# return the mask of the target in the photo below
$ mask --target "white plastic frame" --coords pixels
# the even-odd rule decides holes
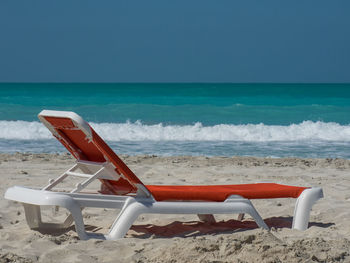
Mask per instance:
[[[167,214],[220,214],[243,213],[251,215],[260,227],[265,229],[269,229],[249,200],[238,196],[231,196],[223,202],[158,202],[151,198],[93,194],[71,193],[54,192],[43,190],[38,190],[15,186],[8,189],[5,194],[5,198],[23,203],[24,205],[27,223],[33,229],[45,229],[48,225],[51,229],[53,224],[48,224],[41,221],[40,206],[58,206],[66,208],[70,212],[75,224],[75,229],[80,239],[85,240],[92,238],[115,240],[123,237],[140,214],[146,213]],[[81,209],[85,207],[116,208],[121,210],[118,216],[111,227],[109,233],[105,235],[86,232]],[[65,223],[56,225],[54,228],[65,228],[69,226],[72,220],[68,217]]]
[[[265,229],[269,229],[259,214],[254,207],[251,201],[240,196],[235,195],[228,198],[223,202],[204,202],[174,201],[170,202],[166,201],[156,201],[152,196],[148,197],[140,196],[125,196],[81,193],[84,188],[95,179],[117,179],[113,167],[110,163],[99,163],[80,161],[73,166],[55,180],[51,180],[49,184],[40,190],[17,186],[12,187],[7,190],[5,194],[5,198],[11,200],[21,202],[24,206],[27,223],[31,229],[42,229],[53,228],[57,229],[69,227],[74,220],[76,231],[80,239],[85,240],[92,238],[115,240],[123,237],[140,214],[146,213],[167,214],[198,214],[202,219],[207,217],[204,215],[219,214],[231,214],[235,213],[244,214],[249,214],[256,222],[258,226]],[[86,232],[82,214],[83,207],[113,208],[121,210],[110,229],[106,235]],[[323,197],[323,193],[321,188],[310,188],[303,191],[296,202],[293,220],[293,229],[304,230],[308,229],[308,224],[310,212],[313,205],[317,200]],[[40,206],[58,206],[66,208],[71,214],[62,224],[55,224],[42,222]],[[69,193],[51,191],[55,186],[63,181],[68,176],[76,176],[88,179],[79,184]],[[79,168],[85,173],[79,173],[74,171]]]

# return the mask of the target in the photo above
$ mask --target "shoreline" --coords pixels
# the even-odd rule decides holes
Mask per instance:
[[[259,182],[272,182],[290,185],[323,187],[325,197],[315,204],[311,213],[309,227],[305,232],[290,229],[295,199],[278,199],[252,200],[253,204],[271,228],[271,232],[252,227],[252,221],[248,216],[243,222],[243,226],[237,227],[237,215],[219,215],[215,224],[202,224],[195,215],[141,215],[127,234],[126,238],[115,241],[103,241],[99,240],[79,241],[73,227],[68,232],[55,234],[41,233],[29,229],[25,221],[23,207],[17,203],[0,198],[0,262],[55,262],[59,261],[78,262],[219,262],[349,262],[350,232],[350,160],[340,159],[267,158],[251,157],[201,157],[185,156],[163,157],[148,155],[130,156],[120,154],[121,158],[145,184],[167,184],[172,185],[189,184],[239,184]],[[0,154],[0,174],[2,181],[0,192],[2,197],[7,188],[15,185],[34,186],[44,186],[50,178],[55,178],[74,163],[74,159],[68,154],[42,154],[16,153],[14,154]],[[116,216],[115,210],[87,209],[84,210],[84,222],[97,232],[106,232]],[[43,213],[49,220],[53,218],[52,209]],[[59,211],[58,220],[64,218],[64,211]]]
[[[336,158],[313,158],[291,157],[269,157],[247,156],[185,156],[187,155],[179,156],[168,156],[146,155],[142,154],[138,155],[117,154],[121,159],[127,163],[128,161],[133,162],[137,162],[149,160],[156,160],[160,162],[169,162],[173,161],[177,162],[194,161],[207,161],[210,165],[227,164],[229,163],[233,165],[244,166],[250,165],[257,166],[282,167],[288,166],[291,167],[297,166],[314,167],[331,167],[341,169],[350,168],[350,159]],[[51,160],[53,159],[62,160],[72,160],[73,163],[76,160],[68,153],[27,153],[18,152],[14,153],[0,153],[0,161],[6,161],[17,157],[23,161],[47,158]]]

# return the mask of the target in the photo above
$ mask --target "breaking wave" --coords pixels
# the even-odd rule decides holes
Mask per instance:
[[[350,141],[350,125],[341,125],[337,123],[329,122],[322,122],[304,121],[298,124],[293,124],[286,126],[258,124],[246,124],[242,125],[222,124],[211,126],[204,126],[200,123],[196,123],[192,125],[163,125],[165,124],[147,125],[143,124],[139,121],[133,123],[129,122],[123,123],[91,123],[91,125],[105,140],[112,141],[232,141],[255,142],[286,141],[300,141],[315,140],[338,141]],[[14,121],[0,121],[0,139],[17,140],[36,140],[49,139],[53,138],[49,131],[40,122]]]

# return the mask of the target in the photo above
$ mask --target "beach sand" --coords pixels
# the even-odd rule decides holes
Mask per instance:
[[[73,227],[66,233],[41,233],[29,229],[24,218],[24,211],[21,204],[0,198],[0,262],[162,262],[350,262],[350,160],[334,159],[263,158],[243,157],[167,157],[145,156],[120,156],[145,184],[234,184],[260,182],[272,182],[302,186],[317,186],[323,188],[325,197],[314,205],[310,218],[310,227],[305,232],[290,229],[296,199],[252,200],[253,204],[271,228],[271,231],[260,230],[248,215],[243,222],[236,221],[238,215],[217,215],[217,223],[212,224],[200,222],[195,215],[141,215],[125,238],[117,241],[103,241],[99,240],[79,241]],[[16,185],[35,186],[44,186],[50,178],[54,178],[66,170],[74,161],[68,154],[17,154],[0,154],[0,174],[1,180],[0,193],[2,197],[8,187]],[[88,229],[98,232],[106,232],[116,216],[117,211],[106,209],[84,209],[84,219]],[[64,219],[65,211],[54,212],[51,208],[43,212],[51,220],[56,212],[58,219]]]

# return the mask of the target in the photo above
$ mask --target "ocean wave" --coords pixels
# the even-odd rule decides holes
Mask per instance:
[[[293,124],[286,126],[275,125],[255,124],[234,125],[230,124],[220,124],[212,126],[204,126],[200,123],[196,123],[192,125],[166,125],[162,124],[150,125],[146,125],[138,121],[133,123],[129,122],[123,123],[91,123],[91,125],[105,140],[112,141],[211,141],[241,141],[245,142],[294,141],[306,141],[310,140],[337,141],[350,141],[350,125],[341,125],[337,123],[327,122],[322,122],[304,121],[298,124]],[[0,139],[17,140],[36,140],[49,139],[53,138],[49,131],[40,122],[14,121],[0,121]]]

